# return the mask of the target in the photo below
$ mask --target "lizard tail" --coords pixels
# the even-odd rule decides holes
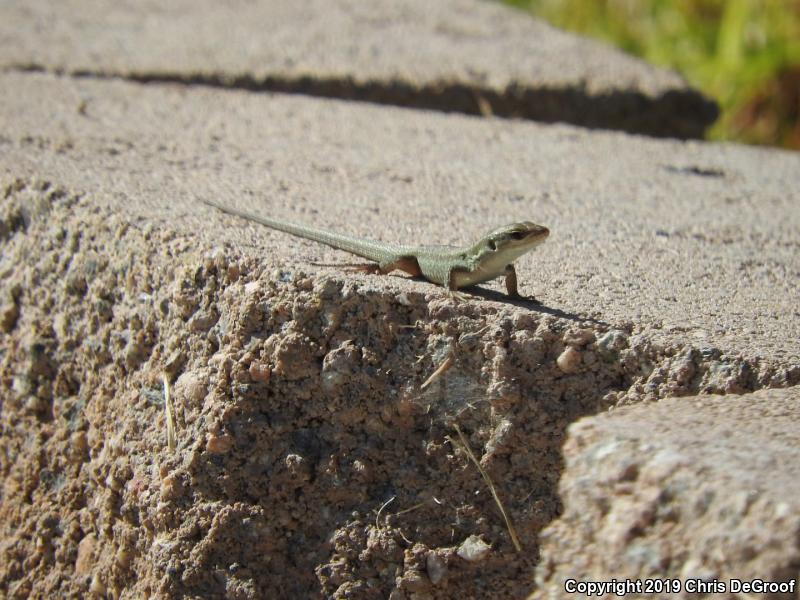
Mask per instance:
[[[405,249],[399,246],[394,246],[372,240],[354,237],[308,226],[285,221],[275,220],[227,206],[206,199],[200,198],[202,202],[225,213],[245,219],[273,229],[329,246],[375,262],[382,263],[389,262],[406,253]]]

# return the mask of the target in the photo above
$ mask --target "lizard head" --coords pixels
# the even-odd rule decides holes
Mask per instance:
[[[546,240],[549,234],[549,228],[527,221],[503,226],[489,232],[471,249],[470,254],[473,261],[490,270],[501,269]]]
[[[549,234],[549,229],[545,227],[532,222],[526,221],[500,227],[486,234],[482,240],[487,250],[497,252],[508,252],[518,256],[545,241]]]

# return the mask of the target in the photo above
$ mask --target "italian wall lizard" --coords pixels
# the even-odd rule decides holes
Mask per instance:
[[[349,236],[312,227],[260,216],[204,199],[200,199],[206,204],[226,213],[296,236],[318,242],[369,260],[377,264],[364,266],[364,270],[384,274],[397,269],[414,276],[421,276],[429,281],[446,287],[454,292],[461,288],[488,281],[504,275],[509,297],[518,297],[517,278],[513,261],[542,243],[549,235],[549,228],[527,221],[514,223],[490,231],[472,245],[462,247],[442,246],[422,246],[400,245]]]

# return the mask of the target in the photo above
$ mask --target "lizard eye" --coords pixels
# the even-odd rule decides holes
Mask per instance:
[[[497,249],[496,245],[496,241],[493,239],[489,239],[487,242],[488,247],[493,251]]]
[[[516,231],[511,233],[511,237],[516,240],[521,240],[525,238],[526,236],[526,232]]]

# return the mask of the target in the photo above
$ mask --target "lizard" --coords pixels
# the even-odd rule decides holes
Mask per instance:
[[[320,243],[366,259],[375,264],[358,265],[365,272],[387,274],[394,270],[401,270],[412,276],[421,276],[430,282],[444,286],[456,295],[459,289],[504,276],[508,297],[521,298],[518,292],[517,277],[513,261],[545,241],[549,234],[547,227],[528,221],[517,222],[494,229],[483,236],[475,243],[464,247],[399,245],[350,236],[308,226],[265,217],[250,213],[206,199],[200,198],[202,202],[221,211],[279,231]],[[529,297],[530,301],[537,302],[535,298]]]

